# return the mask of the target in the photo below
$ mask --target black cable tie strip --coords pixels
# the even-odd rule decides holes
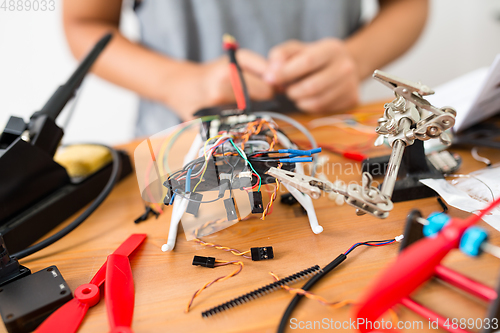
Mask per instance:
[[[202,317],[205,318],[212,316],[216,314],[245,303],[258,298],[265,295],[273,292],[281,288],[281,286],[290,284],[322,272],[321,268],[317,265],[316,265],[309,268],[296,273],[264,286],[260,288],[240,296],[213,308],[202,312]]]

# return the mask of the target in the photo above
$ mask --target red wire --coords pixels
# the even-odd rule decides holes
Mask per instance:
[[[237,107],[241,110],[245,110],[246,108],[245,96],[244,95],[242,86],[240,80],[238,70],[236,64],[232,63],[229,64],[230,68],[230,79],[237,103]]]

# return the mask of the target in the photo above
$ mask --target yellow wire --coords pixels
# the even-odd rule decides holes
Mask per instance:
[[[231,262],[231,264],[237,265],[241,266],[239,268],[234,271],[230,274],[223,277],[221,277],[206,283],[198,290],[195,292],[191,299],[188,303],[185,310],[186,313],[189,312],[191,306],[195,298],[201,294],[201,292],[216,282],[222,282],[240,273],[244,266],[243,262],[239,261],[235,262]],[[217,263],[229,263],[229,261],[226,261],[216,260]]]
[[[219,250],[226,250],[237,256],[242,256],[250,253],[251,251],[252,250],[248,250],[243,252],[235,252],[235,249],[207,242],[201,240],[197,238],[196,238],[192,240],[204,246],[212,247]]]
[[[207,161],[208,159],[206,155],[206,148],[208,143],[212,140],[223,136],[221,135],[217,135],[210,138],[205,142],[204,146],[204,150],[205,166],[203,171],[198,182],[194,188],[193,187],[193,192],[195,192],[198,186],[202,181],[204,175],[207,169],[208,165]]]

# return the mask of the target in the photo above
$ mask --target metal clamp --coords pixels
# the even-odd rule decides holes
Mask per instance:
[[[363,185],[361,186],[354,184],[349,185],[346,191],[341,188],[336,186],[330,182],[284,170],[272,167],[265,173],[274,177],[285,184],[295,188],[315,199],[319,199],[321,191],[327,192],[334,192],[344,196],[345,201],[352,206],[358,208],[360,215],[367,213],[379,218],[384,218],[388,216],[388,212],[394,207],[389,197],[381,193],[381,191],[371,185],[372,181],[371,175],[366,172],[363,176]]]

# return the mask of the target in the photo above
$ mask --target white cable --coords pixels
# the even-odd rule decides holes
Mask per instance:
[[[485,163],[487,166],[491,166],[491,161],[488,159],[479,155],[477,151],[477,147],[473,147],[471,151],[471,154],[474,159],[480,162]]]

